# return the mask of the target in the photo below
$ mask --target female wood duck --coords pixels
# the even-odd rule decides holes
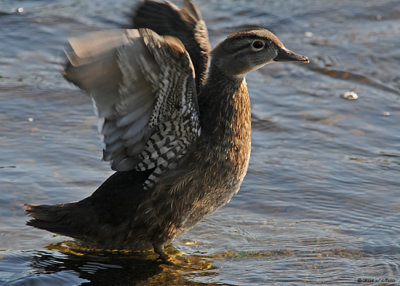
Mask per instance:
[[[109,249],[130,249],[139,250],[153,247],[163,260],[167,261],[163,246],[190,228],[205,216],[227,203],[239,189],[248,167],[251,147],[251,118],[250,103],[245,78],[246,73],[258,69],[267,64],[279,61],[309,62],[307,57],[296,54],[285,48],[275,35],[262,27],[236,32],[216,46],[210,53],[207,30],[199,12],[192,2],[184,0],[182,10],[167,2],[144,1],[140,4],[133,17],[134,29],[102,31],[70,39],[70,49],[66,53],[68,62],[64,72],[65,78],[87,92],[94,102],[98,117],[103,122],[101,131],[104,143],[104,160],[109,161],[116,172],[109,178],[90,196],[78,202],[53,205],[39,205],[27,204],[27,211],[32,218],[27,224],[32,226],[75,238],[94,247]],[[209,54],[212,60],[206,77]]]

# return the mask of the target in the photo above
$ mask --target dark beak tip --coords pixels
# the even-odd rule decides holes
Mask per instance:
[[[274,60],[276,61],[289,62],[289,61],[294,62],[309,63],[310,61],[308,57],[301,55],[295,53],[291,51],[286,49],[281,49],[283,50],[280,50],[277,56]]]

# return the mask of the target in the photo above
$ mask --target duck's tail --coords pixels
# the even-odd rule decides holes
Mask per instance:
[[[82,229],[78,226],[82,223],[78,223],[85,220],[85,217],[81,217],[80,212],[80,208],[78,208],[76,202],[61,204],[49,205],[23,204],[26,208],[25,212],[29,214],[33,218],[27,222],[27,225],[53,232],[59,234],[68,236],[76,238],[80,238],[82,235]]]

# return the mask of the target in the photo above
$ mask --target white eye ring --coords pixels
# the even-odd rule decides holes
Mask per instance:
[[[265,47],[265,43],[263,41],[259,40],[254,40],[251,44],[251,48],[255,51],[259,51],[263,49]]]

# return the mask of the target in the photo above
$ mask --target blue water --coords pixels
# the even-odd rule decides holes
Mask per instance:
[[[400,7],[398,1],[382,0],[325,1],[321,0],[287,1],[251,1],[205,0],[196,2],[208,26],[212,46],[232,32],[250,25],[259,25],[271,29],[289,49],[308,56],[312,62],[307,65],[278,63],[249,74],[247,80],[252,102],[252,156],[248,173],[240,191],[230,203],[202,221],[171,244],[167,250],[178,266],[159,265],[154,253],[84,253],[75,249],[71,239],[25,226],[27,220],[22,203],[51,204],[79,200],[89,195],[112,173],[107,163],[102,161],[100,137],[97,132],[97,123],[89,98],[62,78],[63,49],[68,37],[99,29],[119,27],[128,23],[125,15],[137,1],[32,1],[0,0],[0,284],[13,285],[148,285],[206,285],[214,283],[236,285],[284,284],[385,285],[400,284],[400,48]],[[339,95],[352,90],[360,97],[354,101],[345,100]]]

